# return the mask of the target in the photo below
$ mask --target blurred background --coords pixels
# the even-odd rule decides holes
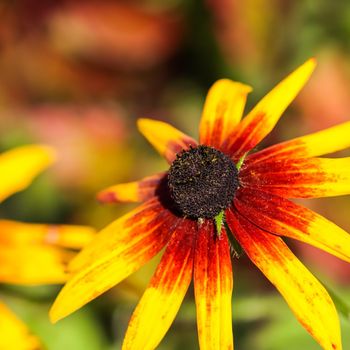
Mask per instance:
[[[95,199],[96,192],[115,183],[134,180],[166,168],[166,164],[137,132],[135,122],[138,117],[149,117],[166,121],[195,137],[202,107],[207,90],[215,80],[225,77],[251,85],[254,89],[248,100],[247,111],[281,79],[312,55],[318,59],[318,67],[311,80],[285,114],[281,123],[263,143],[267,145],[349,120],[350,108],[350,1],[307,0],[303,1],[281,0],[130,0],[126,1],[28,0],[0,0],[0,151],[29,143],[45,143],[56,147],[60,155],[57,164],[35,180],[29,189],[12,197],[1,205],[0,214],[2,218],[34,222],[88,224],[100,229],[132,207],[127,205],[99,205]],[[158,261],[157,257],[133,276],[78,312],[54,326],[49,323],[47,312],[60,286],[39,286],[28,287],[0,285],[0,296],[42,341],[44,348],[51,350],[76,350],[119,349],[131,313],[146,286]],[[240,350],[321,349],[297,322],[281,297],[245,257],[234,260],[235,287],[233,302],[233,321],[236,346]],[[301,259],[335,294],[348,301],[350,296],[350,265],[307,246],[290,242],[293,249]],[[178,316],[158,349],[198,349],[193,294],[190,290]],[[303,202],[350,232],[349,210],[350,196]],[[350,320],[341,314],[344,349],[350,348]],[[345,151],[336,155],[350,155]]]

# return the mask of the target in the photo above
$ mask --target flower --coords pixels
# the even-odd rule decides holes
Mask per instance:
[[[2,349],[14,349],[33,350],[37,350],[42,349],[39,339],[31,334],[25,325],[0,301],[0,313],[1,335],[0,345]]]
[[[193,278],[200,349],[233,349],[231,302],[233,282],[229,239],[232,233],[251,260],[279,290],[300,322],[325,350],[341,349],[339,320],[333,303],[326,290],[290,251],[281,237],[290,237],[318,247],[346,261],[350,261],[350,236],[343,230],[319,215],[286,199],[332,196],[350,193],[350,158],[331,159],[315,157],[349,147],[350,122],[275,145],[258,152],[251,152],[273,128],[286,108],[305,84],[315,67],[316,61],[311,58],[268,93],[245,118],[240,121],[250,87],[227,79],[217,81],[210,90],[204,106],[200,127],[199,146],[195,140],[163,122],[144,119],[138,120],[138,128],[171,165],[169,171],[145,178],[140,181],[113,186],[99,193],[99,200],[106,202],[145,202],[107,227],[70,263],[71,277],[58,296],[51,310],[51,320],[58,321],[115,285],[136,270],[166,246],[163,256],[130,321],[122,349],[154,349],[168,330]]]
[[[64,283],[67,279],[67,265],[69,261],[75,254],[74,250],[78,250],[92,239],[94,232],[92,228],[83,226],[63,225],[31,224],[5,220],[0,220],[0,283],[32,285],[39,284]],[[53,150],[49,147],[38,145],[28,145],[5,152],[0,155],[0,201],[4,200],[11,195],[26,188],[32,182],[33,178],[49,166],[55,158]],[[19,349],[37,349],[41,348],[40,342],[35,336],[31,335],[27,328],[5,304],[0,301],[0,322],[1,326],[0,349],[14,348]]]

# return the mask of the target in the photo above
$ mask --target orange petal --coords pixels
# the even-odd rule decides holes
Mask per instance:
[[[6,245],[0,246],[0,281],[4,283],[29,285],[46,284],[56,284],[65,282],[68,276],[66,272],[68,263],[73,258],[74,253],[56,247],[33,244],[29,245],[10,246]]]
[[[163,207],[157,200],[153,199],[140,206],[117,220],[102,230],[90,244],[77,255],[70,265],[70,268],[74,273],[59,294],[50,312],[51,320],[55,322],[73,312],[109,289],[138,269],[158,253],[164,246],[180,220]]]
[[[105,203],[112,203],[135,202],[143,202],[155,196],[156,192],[161,181],[166,177],[166,173],[163,172],[161,173],[146,177],[138,181],[114,185],[98,193],[97,198],[100,202]]]
[[[1,185],[0,190],[0,201],[2,201],[12,194],[22,190],[29,186],[33,179],[44,170],[53,162],[55,157],[53,149],[45,146],[37,145],[30,145],[28,146],[19,147],[4,153],[0,155],[0,181]]]
[[[242,121],[235,129],[228,138],[224,148],[229,149],[235,159],[239,159],[247,152],[254,148],[258,144],[271,132],[283,113],[299,92],[307,82],[315,67],[316,63],[315,59],[310,59],[302,65],[281,82],[263,98],[249,114]]]
[[[194,285],[197,315],[197,323],[199,338],[200,350],[225,349],[233,349],[232,318],[232,311],[231,302],[233,285],[232,268],[228,240],[223,228],[220,238],[217,235],[212,221],[206,220],[199,228],[196,245],[194,271]]]
[[[0,301],[0,320],[1,330],[0,345],[0,349],[33,350],[38,350],[43,348],[38,339],[30,333],[27,327]]]
[[[340,326],[338,316],[332,300],[325,289],[318,281],[293,254],[284,243],[282,239],[261,230],[238,214],[227,211],[227,221],[231,229],[244,250],[252,261],[275,286],[285,299],[291,309],[299,321],[305,328],[325,350],[341,350]]]
[[[172,126],[164,122],[148,119],[138,119],[138,127],[140,131],[160,154],[171,164],[175,158],[177,153],[181,152],[182,150],[187,149],[191,146],[196,146],[197,142],[190,137],[186,135]]]
[[[245,106],[247,95],[252,89],[252,88],[246,85],[226,79],[220,79],[211,88],[208,93],[205,103],[200,124],[200,143],[209,145],[218,148],[220,148],[223,142],[230,134],[236,125],[240,122]]]
[[[168,330],[176,315],[184,298],[192,278],[193,262],[193,249],[196,225],[195,221],[185,220],[176,229],[171,239],[159,265],[149,285],[141,299],[131,319],[127,330],[122,349],[127,350],[141,349],[144,350],[152,350],[156,348]]]
[[[246,164],[255,164],[262,161],[266,161],[274,158],[277,162],[277,159],[314,157],[335,152],[350,147],[350,122],[346,122],[318,132],[310,134],[277,144],[260,151],[249,156],[245,160]]]
[[[240,173],[240,182],[242,186],[269,192],[287,198],[312,198],[343,195],[350,193],[350,157],[346,158],[330,159],[321,158],[299,159],[284,159],[277,161],[272,160],[255,164],[243,166]]]
[[[85,226],[63,225],[31,224],[5,220],[0,220],[0,244],[16,247],[22,245],[23,247],[26,245],[33,244],[52,245],[75,249],[81,248],[91,241],[95,234],[95,230],[93,228]]]
[[[247,217],[256,225],[268,232],[278,235],[289,237],[309,244],[321,249],[350,263],[350,235],[339,227],[311,210],[296,204],[286,199],[271,194],[249,189],[240,189],[236,194],[234,202],[237,209],[243,216]]]

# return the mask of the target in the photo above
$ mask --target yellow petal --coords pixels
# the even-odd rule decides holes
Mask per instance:
[[[59,248],[47,245],[40,245],[32,244],[30,245],[8,246],[9,245],[0,246],[0,281],[5,283],[29,285],[46,284],[56,284],[65,282],[67,279],[67,267],[68,263],[74,256],[73,252],[66,251]]]
[[[164,122],[148,119],[138,119],[138,127],[140,131],[160,154],[171,164],[175,158],[177,153],[181,152],[182,150],[187,149],[191,146],[196,146],[197,142],[190,137],[178,130],[172,126]]]
[[[254,224],[266,231],[278,235],[289,237],[309,244],[321,249],[350,263],[350,234],[325,218],[309,209],[296,204],[286,199],[264,192],[246,189],[240,189],[235,196],[235,206],[242,215],[249,218]]]
[[[0,349],[5,350],[36,350],[43,349],[38,339],[30,333],[26,326],[0,301],[0,327],[1,331],[0,344]]]
[[[70,265],[70,268],[74,273],[59,294],[51,310],[50,315],[53,323],[78,309],[115,285],[142,266],[163,248],[178,223],[179,219],[165,209],[157,200],[153,199],[120,218],[102,230],[90,244],[77,255]]]
[[[253,164],[272,159],[278,160],[288,158],[292,158],[313,157],[332,153],[350,147],[350,122],[346,122],[318,132],[313,133],[274,145],[252,155],[247,157],[246,162]]]
[[[0,220],[0,245],[8,245],[14,247],[22,245],[23,247],[26,245],[33,244],[52,245],[75,249],[81,248],[91,241],[95,234],[95,230],[93,228],[85,226],[65,225],[32,224],[6,220]]]
[[[109,203],[138,202],[142,202],[147,200],[151,198],[155,195],[159,185],[161,181],[166,175],[166,173],[160,173],[152,176],[146,177],[138,181],[120,184],[115,185],[101,191],[97,196],[99,201],[105,203]]]
[[[205,103],[200,124],[200,143],[209,145],[218,148],[220,148],[223,142],[230,134],[236,125],[240,122],[245,106],[247,95],[252,89],[252,88],[246,85],[226,79],[220,79],[211,88],[208,93]]]
[[[233,283],[231,260],[228,241],[224,228],[219,239],[217,235],[212,221],[206,220],[200,227],[198,231],[195,255],[194,274],[194,285],[197,315],[197,322],[200,350],[233,349],[232,320],[232,308],[231,303]]]
[[[33,179],[51,164],[55,160],[54,152],[51,148],[39,145],[30,145],[17,148],[6,152],[0,155],[0,201],[2,201],[12,194],[22,190],[29,186]]]
[[[122,350],[129,350],[140,349],[145,350],[152,350],[156,348],[168,330],[176,315],[184,298],[191,281],[193,266],[193,251],[195,232],[195,222],[186,220],[178,226],[171,239],[159,265],[149,285],[141,299],[130,321],[123,345]]]
[[[237,216],[230,211],[228,211],[226,216],[228,224],[247,255],[252,261],[264,274],[278,290],[280,292],[299,321],[305,328],[319,343],[326,350],[341,350],[340,326],[338,316],[333,303],[329,295],[325,289],[318,281],[293,254],[288,248],[282,239],[259,229],[241,216]]]
[[[316,63],[315,59],[310,59],[302,65],[281,82],[263,98],[247,116],[242,121],[235,129],[228,139],[225,147],[231,151],[235,159],[241,158],[244,154],[252,149],[259,143],[269,134],[276,124],[285,110],[294,99],[299,92],[307,82],[315,67]]]

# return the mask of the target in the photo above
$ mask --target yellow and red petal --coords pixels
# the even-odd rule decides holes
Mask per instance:
[[[143,202],[155,196],[157,189],[161,182],[165,177],[166,173],[162,172],[151,176],[146,177],[138,181],[120,184],[115,185],[107,188],[98,193],[97,198],[100,202],[105,203],[113,203],[136,202]]]
[[[68,263],[75,255],[72,251],[67,251],[57,247],[33,244],[29,245],[11,246],[5,245],[0,247],[0,282],[4,283],[28,285],[54,284],[65,283],[68,277],[67,268]]]
[[[245,162],[250,165],[258,163],[262,161],[268,161],[272,159],[279,160],[289,158],[302,158],[313,157],[332,153],[350,147],[350,122],[346,122],[318,132],[313,133],[274,145],[263,150],[250,155],[246,158]]]
[[[0,220],[0,246],[9,246],[14,248],[31,244],[43,245],[51,245],[75,249],[79,249],[87,245],[95,235],[95,230],[89,226],[61,225],[35,224],[25,223],[7,220]]]
[[[197,142],[193,139],[175,128],[167,123],[155,120],[147,119],[142,118],[138,120],[138,126],[139,130],[160,154],[167,160],[169,164],[172,163],[176,156],[176,154],[183,150],[187,149],[191,146],[196,146]]]
[[[283,296],[298,320],[305,328],[325,350],[342,350],[340,334],[340,328],[338,316],[332,300],[325,289],[319,282],[292,253],[280,237],[272,235],[261,230],[237,213],[231,211],[227,211],[227,221],[236,238],[250,259],[264,274]]]
[[[194,221],[184,220],[178,226],[173,235],[150,283],[134,312],[129,324],[124,341],[122,349],[127,350],[139,349],[148,350],[152,350],[156,348],[168,330],[176,315],[184,298],[192,278],[193,266],[193,255],[196,224]]]
[[[49,314],[53,322],[57,321],[78,309],[115,285],[138,269],[158,253],[164,247],[180,220],[162,206],[160,202],[154,198],[113,222],[101,231],[89,245],[78,254],[69,266],[73,274],[58,296]]]
[[[233,349],[232,318],[232,310],[231,303],[233,284],[232,267],[228,240],[224,228],[219,238],[216,232],[213,221],[206,220],[199,228],[196,240],[195,260],[194,269],[194,286],[197,315],[197,322],[200,350],[228,349]]]
[[[54,162],[55,156],[54,150],[46,146],[38,145],[30,145],[16,148],[12,150],[5,152],[0,155],[0,181],[1,185],[0,190],[0,201],[2,201],[11,195],[28,187],[34,178]]]
[[[200,144],[205,144],[220,149],[224,141],[234,129],[234,128],[241,120],[246,101],[247,95],[252,89],[252,88],[246,85],[226,79],[221,79],[214,83],[208,93],[205,103],[200,124],[199,136]]]
[[[292,238],[309,244],[321,249],[350,263],[350,235],[339,227],[325,218],[309,209],[303,207],[283,198],[269,193],[244,188],[237,191],[234,202],[235,207],[241,214],[263,230],[278,235]]]
[[[316,63],[315,59],[310,59],[302,65],[281,82],[263,98],[235,129],[228,138],[224,146],[232,154],[234,159],[239,159],[247,152],[254,148],[258,144],[271,132],[283,113],[299,92],[307,82],[315,67]]]
[[[31,334],[29,330],[17,317],[14,313],[10,310],[0,301],[0,327],[1,331],[0,344],[0,349],[33,350],[38,350],[44,348],[40,342],[35,336]]]
[[[343,195],[350,193],[350,157],[346,158],[328,159],[325,158],[295,159],[284,159],[277,161],[272,160],[251,165],[247,164],[241,169],[240,176],[240,182],[243,186],[272,193],[287,198],[312,198]]]

